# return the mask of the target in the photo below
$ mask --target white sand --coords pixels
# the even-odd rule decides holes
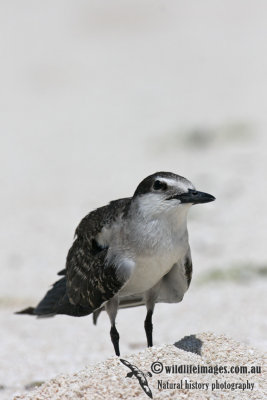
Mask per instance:
[[[266,359],[256,351],[223,336],[217,336],[207,333],[185,338],[174,346],[158,346],[139,353],[135,355],[129,355],[122,357],[146,374],[154,370],[151,363],[162,363],[155,366],[156,371],[163,366],[181,365],[207,367],[226,367],[226,371],[220,373],[215,368],[214,373],[191,373],[188,369],[184,372],[170,374],[165,371],[161,373],[154,373],[146,378],[154,399],[167,399],[171,398],[188,399],[237,399],[260,400],[266,399],[267,393],[267,370]],[[26,395],[16,396],[14,400],[25,399],[31,400],[84,399],[93,400],[112,399],[142,399],[149,398],[144,393],[135,377],[126,378],[126,374],[131,371],[118,360],[115,356],[102,363],[98,364],[93,368],[86,368],[72,375],[63,375],[53,379]],[[247,373],[232,373],[228,373],[231,367],[242,367],[248,367]],[[258,373],[251,373],[251,367],[261,367]],[[188,385],[197,383],[198,390]],[[174,383],[184,386],[172,388]]]

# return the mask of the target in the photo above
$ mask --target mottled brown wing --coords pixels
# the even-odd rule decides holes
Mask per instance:
[[[104,226],[108,226],[118,218],[122,214],[126,213],[129,207],[132,198],[125,198],[112,201],[107,205],[99,208],[91,212],[84,217],[81,221],[76,229],[75,234],[78,237],[82,237],[88,240],[89,244],[97,235],[101,231]]]
[[[108,248],[101,248],[97,242],[96,237],[103,227],[107,227],[113,222],[122,214],[126,212],[131,200],[127,198],[114,201],[109,204],[90,213],[80,223],[76,230],[76,238],[68,254],[66,265],[67,287],[67,294],[71,304],[80,305],[84,307],[88,306],[94,310],[100,307],[106,301],[113,297],[119,290],[125,282],[122,278],[119,279],[116,274],[116,269],[114,265],[106,263],[106,256]]]

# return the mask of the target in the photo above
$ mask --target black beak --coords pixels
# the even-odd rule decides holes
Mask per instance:
[[[182,202],[180,203],[190,203],[195,204],[206,203],[211,202],[215,200],[215,197],[207,193],[202,192],[190,189],[189,188],[188,192],[178,195],[168,198],[171,199],[178,199]]]

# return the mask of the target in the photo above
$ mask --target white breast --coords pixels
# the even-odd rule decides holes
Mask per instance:
[[[142,293],[153,287],[171,268],[175,262],[172,258],[172,261],[170,258],[166,259],[162,257],[156,259],[148,257],[140,257],[136,260],[135,267],[129,280],[119,293],[122,295],[129,295],[133,294]]]
[[[117,266],[117,274],[123,277],[130,277],[119,293],[121,295],[130,295],[144,292],[153,287],[165,274],[169,272],[173,265],[183,258],[188,250],[188,238],[186,222],[188,207],[178,207],[167,213],[161,213],[155,218],[146,219],[136,213],[134,218],[127,220],[127,222],[119,226],[117,231],[111,235],[110,247],[108,253],[108,259],[112,259]]]
[[[131,276],[125,286],[121,289],[120,294],[124,295],[142,293],[153,287],[157,283],[158,283],[163,276],[170,271],[174,264],[184,257],[188,249],[188,243],[187,234],[184,234],[184,236],[178,240],[173,240],[172,244],[168,243],[167,247],[165,242],[163,242],[151,251],[142,252],[135,257],[135,265],[132,271]]]

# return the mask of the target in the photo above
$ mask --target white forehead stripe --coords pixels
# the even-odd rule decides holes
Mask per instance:
[[[178,181],[175,179],[167,178],[163,178],[159,176],[160,177],[156,178],[162,182],[164,182],[169,186],[177,187],[182,190],[186,192],[189,189],[195,189],[194,185],[190,182]]]

